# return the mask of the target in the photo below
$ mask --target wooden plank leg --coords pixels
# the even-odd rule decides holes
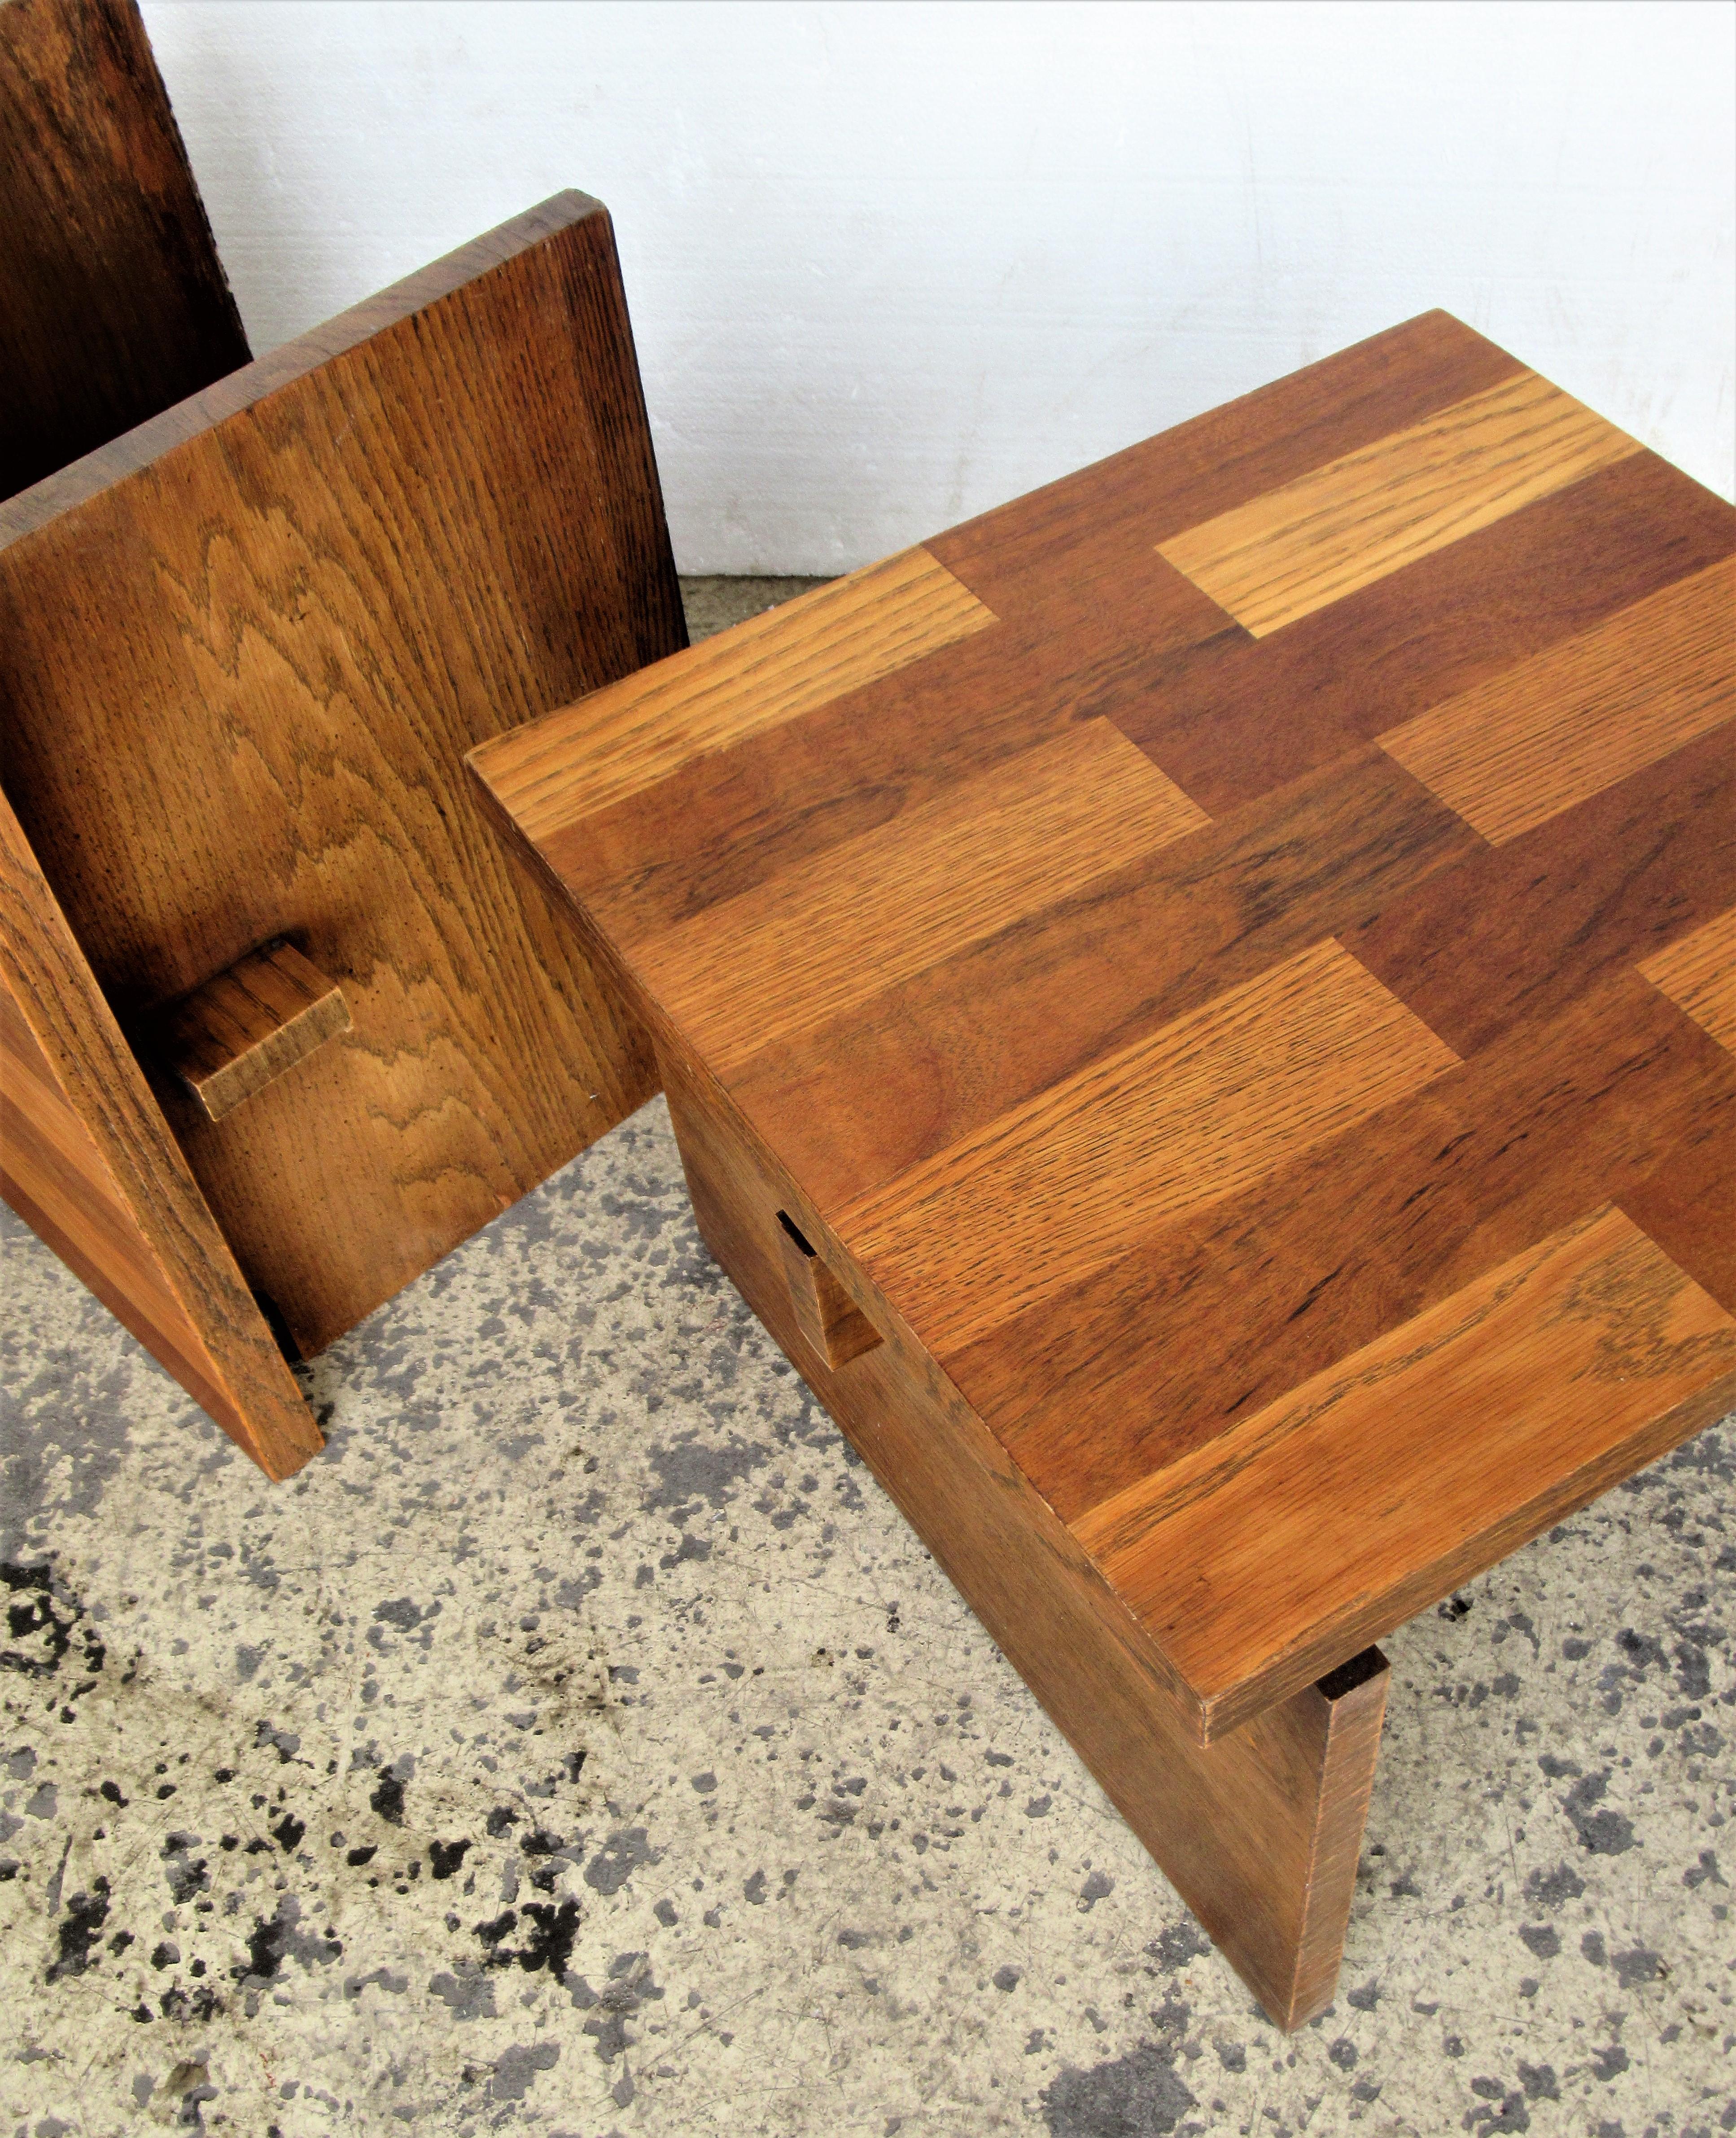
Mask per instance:
[[[0,1195],[272,1479],[289,1477],[324,1446],[323,1438],[12,812],[0,795]]]
[[[0,664],[7,793],[84,958],[124,1030],[228,1251],[306,1356],[319,1350],[651,1095],[650,1049],[548,903],[476,820],[462,755],[483,740],[685,646],[684,626],[612,229],[600,203],[563,193],[0,505]],[[265,974],[285,979],[280,937],[312,968],[305,1015]]]
[[[7,0],[0,7],[0,500],[10,496],[249,362],[246,337],[136,0]]]
[[[714,1253],[1274,2021],[1294,2029],[1329,2003],[1335,1986],[1381,1730],[1388,1671],[1375,1647],[1205,1747],[1167,1686],[1146,1637],[996,1440],[849,1261],[714,1081],[671,1045],[659,1045],[661,1067],[700,1232]],[[880,1337],[831,1365],[802,1286],[809,1253]]]

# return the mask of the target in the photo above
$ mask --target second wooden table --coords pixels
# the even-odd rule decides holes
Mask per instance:
[[[651,1028],[700,1227],[710,1245],[1275,2018],[1295,2025],[1333,1994],[1379,1730],[1387,1671],[1370,1642],[1718,1414],[1736,1394],[1731,627],[1736,512],[1460,323],[1436,313],[649,670],[475,753],[483,781]]]

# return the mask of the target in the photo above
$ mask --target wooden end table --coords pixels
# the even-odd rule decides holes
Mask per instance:
[[[1387,1669],[1373,1640],[1714,1418],[1736,1398],[1732,624],[1736,511],[1458,322],[1433,313],[646,671],[475,753],[481,779],[652,1030],[700,1225],[710,1247],[1275,2021],[1295,2027],[1332,1997],[1381,1726]]]

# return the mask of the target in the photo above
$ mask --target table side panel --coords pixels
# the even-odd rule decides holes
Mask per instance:
[[[1383,1709],[1387,1667],[1377,1654],[1331,1691],[1311,1687],[1220,1743],[1201,1746],[1134,1625],[996,1442],[875,1301],[883,1342],[831,1371],[802,1335],[785,1286],[776,1218],[794,1191],[736,1118],[723,1091],[691,1061],[660,1047],[660,1062],[700,1229],[715,1255],[1223,1950],[1280,2026],[1297,2026],[1329,2001],[1336,1977]]]
[[[0,10],[0,500],[8,497],[249,361],[249,347],[135,0],[8,0]]]

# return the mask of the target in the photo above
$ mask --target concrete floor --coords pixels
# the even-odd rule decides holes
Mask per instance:
[[[1270,2028],[698,1242],[660,1101],[466,1244],[306,1369],[331,1445],[290,1486],[270,1487],[27,1233],[4,1224],[7,1646],[0,1848],[0,2129],[36,2138],[194,2129],[290,2138],[336,2132],[745,2133],[1133,2138],[1162,2133],[1558,2134],[1687,2138],[1736,2130],[1732,1733],[1736,1733],[1736,1432],[1729,1420],[1393,1637],[1390,1714],[1338,2004],[1289,2042]],[[793,590],[789,582],[693,585],[695,615],[715,622]]]

